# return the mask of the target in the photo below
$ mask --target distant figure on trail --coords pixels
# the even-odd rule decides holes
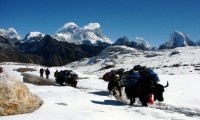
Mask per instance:
[[[54,74],[55,79],[59,78],[58,77],[58,75],[59,73],[57,69],[56,72]]]
[[[40,77],[43,78],[44,69],[42,67],[39,72],[40,72]]]
[[[50,74],[50,72],[48,68],[45,70],[46,78],[47,79],[48,79]]]

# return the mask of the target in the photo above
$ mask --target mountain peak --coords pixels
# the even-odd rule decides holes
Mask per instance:
[[[29,38],[32,37],[38,37],[39,36],[44,37],[44,34],[40,32],[30,32],[27,37]]]
[[[123,37],[118,38],[114,44],[115,45],[123,45],[128,46],[129,44],[129,39],[125,36],[121,36]]]
[[[17,33],[17,31],[13,28],[8,28],[9,29],[6,31],[11,32]]]
[[[140,37],[136,37],[136,42],[139,46],[141,44],[145,46],[145,48],[147,48],[151,49],[152,46],[146,41],[145,40],[144,38]]]
[[[78,29],[78,26],[73,22],[68,22],[70,23],[66,23],[63,27],[64,28],[70,28],[68,27],[72,28],[77,27]]]
[[[175,31],[172,32],[171,35],[176,35],[174,36],[178,35],[182,36],[186,38],[190,38],[188,35],[181,32],[175,30]]]
[[[27,34],[23,40],[25,42],[31,43],[32,42],[37,42],[41,40],[45,35],[43,33],[39,32],[31,32]]]
[[[159,46],[159,49],[170,49],[178,47],[191,46],[195,46],[196,44],[192,41],[188,35],[178,31],[173,31],[170,35],[170,37],[168,41],[163,44]]]
[[[21,37],[14,28],[8,28],[7,30],[1,29],[0,28],[0,32],[7,36],[13,40],[16,41],[14,40],[18,41],[16,40],[21,40]]]
[[[66,23],[63,27],[58,30],[58,34],[72,34],[76,33],[79,29],[79,27],[73,22],[68,22],[70,23]]]
[[[81,44],[92,44],[97,45],[104,44],[109,44],[113,43],[100,31],[100,24],[98,23],[90,23],[82,28],[79,28],[75,23],[71,22],[70,23],[66,23],[54,36],[53,34],[53,37],[60,41],[63,41],[72,43]]]

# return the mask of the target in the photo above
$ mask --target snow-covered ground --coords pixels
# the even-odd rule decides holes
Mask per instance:
[[[25,83],[33,93],[39,95],[44,102],[40,108],[32,113],[0,117],[0,120],[66,120],[111,120],[109,119],[118,120],[126,119],[125,120],[176,120],[199,120],[200,118],[200,78],[200,71],[197,70],[200,62],[200,47],[178,48],[177,50],[181,53],[173,55],[169,55],[173,51],[168,51],[156,53],[144,52],[142,53],[133,49],[123,47],[116,51],[112,50],[103,52],[98,56],[89,59],[85,59],[67,65],[62,67],[53,67],[49,68],[51,72],[50,79],[54,81],[53,73],[57,70],[70,69],[76,72],[80,77],[84,77],[87,79],[80,79],[77,85],[79,88],[75,88],[67,86],[38,86]],[[158,74],[161,80],[160,83],[166,86],[167,80],[169,83],[169,87],[165,89],[164,95],[165,101],[160,103],[156,101],[154,104],[149,107],[140,107],[141,104],[137,101],[133,107],[116,100],[112,95],[108,93],[107,84],[108,83],[99,78],[107,71],[118,68],[125,68],[127,71],[137,64],[144,65],[150,67],[155,67],[155,70]],[[19,72],[15,71],[18,68],[23,68],[28,67],[36,69],[37,71],[31,72],[27,72],[39,76],[39,69],[44,66],[12,63],[1,63],[0,65],[4,70],[4,74],[8,74],[23,82],[23,78]],[[108,62],[112,62],[115,64],[115,68],[106,69],[102,69],[103,65]],[[175,64],[180,64],[180,67],[171,67]],[[153,53],[154,57],[144,57]],[[124,99],[126,99],[125,95],[123,94]]]

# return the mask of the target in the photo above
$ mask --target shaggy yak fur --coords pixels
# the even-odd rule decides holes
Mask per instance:
[[[75,73],[73,76],[72,74],[69,78],[69,76],[59,75],[57,76],[56,81],[58,84],[63,85],[68,85],[74,87],[76,87],[78,81],[78,77]]]
[[[135,98],[138,97],[140,98],[138,99],[142,102],[142,106],[147,106],[148,100],[148,96],[151,94],[155,95],[154,96],[154,101],[158,100],[159,101],[164,101],[163,95],[164,89],[165,88],[169,86],[168,81],[167,84],[168,85],[164,86],[162,85],[157,83],[153,85],[152,85],[151,81],[146,81],[150,83],[146,84],[145,84],[141,82],[138,86],[126,86],[125,88],[125,92],[127,96],[130,100],[130,105],[133,105],[134,101],[135,103]]]

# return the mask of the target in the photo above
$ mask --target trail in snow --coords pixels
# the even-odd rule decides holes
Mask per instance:
[[[162,110],[168,113],[173,113],[173,112],[186,115],[186,116],[191,117],[195,117],[200,118],[200,109],[196,108],[181,107],[175,106],[168,104],[155,101],[154,104],[149,106],[149,107],[153,109],[157,109]],[[125,105],[129,105],[129,101],[124,95],[124,93],[122,97],[118,96],[119,95],[112,96],[112,94],[105,90],[95,89],[90,88],[78,87],[78,89],[83,90],[89,94],[93,94],[103,96],[108,96],[110,98],[114,97],[116,99],[116,102],[108,103],[111,104],[116,104],[117,102],[117,101],[120,102]],[[135,107],[142,107],[140,102],[136,97],[136,101],[134,105],[131,106]],[[98,103],[96,102],[92,101],[95,103]],[[117,103],[119,104],[121,103]]]
[[[169,105],[170,104],[156,102],[155,105],[156,103],[155,108],[158,109],[163,110],[167,112],[174,112],[178,113],[183,114],[190,117],[195,117],[195,116],[200,118],[200,109],[196,108],[193,108],[181,107]]]

